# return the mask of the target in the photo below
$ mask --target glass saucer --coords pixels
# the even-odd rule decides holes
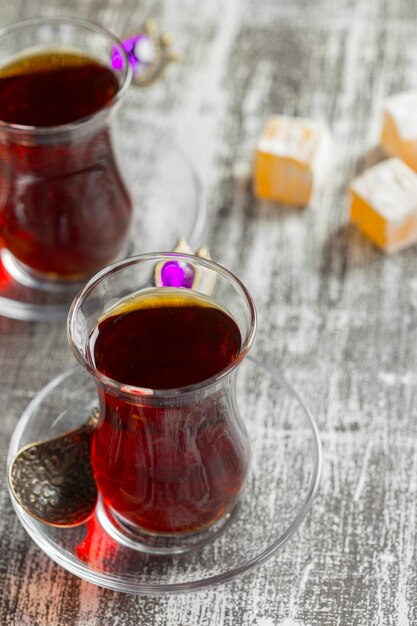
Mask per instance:
[[[155,251],[168,251],[174,248],[179,238],[184,237],[194,249],[204,244],[203,238],[206,210],[199,176],[183,151],[169,134],[149,120],[136,120],[131,126],[134,130],[124,130],[125,141],[120,159],[131,191],[135,208],[131,245],[120,258],[128,254],[137,254]],[[53,281],[38,279],[25,271],[5,248],[0,246],[0,315],[27,321],[50,321],[66,319],[70,303],[83,284]]]
[[[34,519],[25,512],[11,494],[12,503],[24,528],[43,551],[57,563],[74,574],[92,583],[118,591],[141,594],[160,594],[201,589],[223,583],[260,565],[280,549],[299,527],[310,508],[318,486],[321,466],[321,446],[315,421],[297,394],[278,371],[248,356],[238,371],[238,404],[249,433],[252,452],[251,468],[246,489],[230,520],[211,542],[183,554],[166,556],[142,553],[128,542],[118,540],[117,535],[105,532],[100,504],[89,521],[77,527],[63,529],[46,525]],[[58,435],[85,422],[96,401],[95,387],[82,370],[77,366],[60,374],[38,393],[23,414],[11,439],[8,463],[22,446]]]

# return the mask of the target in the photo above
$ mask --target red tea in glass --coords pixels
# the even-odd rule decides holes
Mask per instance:
[[[232,508],[243,485],[248,459],[247,451],[229,419],[227,401],[220,390],[207,399],[166,407],[148,405],[146,401],[133,404],[103,391],[100,399],[104,417],[93,438],[92,462],[98,487],[106,503],[126,521],[148,531],[162,533],[191,531],[210,525]],[[119,306],[97,324],[90,337],[90,359],[97,370],[111,378],[131,386],[151,388],[156,390],[180,388],[201,383],[222,371],[236,359],[242,346],[239,327],[224,310],[201,298],[181,293],[143,296]]]
[[[30,48],[0,67],[0,236],[9,251],[28,271],[46,278],[77,280],[92,274],[111,262],[127,248],[132,213],[131,201],[117,165],[113,149],[109,120],[111,110],[119,99],[128,77],[111,69],[111,36],[97,27],[77,22],[60,23],[50,20],[51,38],[62,27],[62,38],[72,39],[81,50],[61,47],[36,50]],[[46,20],[40,24],[33,22],[16,28],[15,36],[27,34],[32,44],[50,21]],[[88,40],[97,44],[97,55],[88,52]],[[101,50],[105,45],[109,48],[108,65],[105,60],[107,52]],[[100,44],[99,36],[106,40]]]
[[[156,536],[189,535],[209,527],[232,511],[244,486],[249,460],[249,442],[237,408],[235,383],[237,367],[249,349],[254,332],[255,314],[251,298],[235,277],[213,262],[186,255],[152,254],[132,258],[117,264],[91,281],[73,303],[69,318],[69,338],[75,354],[92,375],[97,387],[101,419],[93,436],[92,463],[97,485],[105,505],[117,521],[126,527]],[[196,279],[191,288],[156,287],[152,279],[158,267],[178,258],[181,264],[188,263]],[[201,285],[210,283],[211,295],[198,291],[198,277],[206,273]]]

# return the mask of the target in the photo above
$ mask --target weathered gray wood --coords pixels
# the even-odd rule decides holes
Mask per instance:
[[[416,588],[417,421],[416,324],[417,304],[416,247],[387,259],[347,225],[345,186],[355,174],[375,159],[382,97],[417,84],[417,4],[411,0],[278,1],[274,0],[180,1],[80,0],[17,2],[0,1],[2,24],[33,15],[78,15],[100,22],[122,35],[151,14],[176,35],[177,47],[185,53],[185,63],[172,69],[165,82],[144,93],[130,91],[121,115],[126,123],[145,112],[169,128],[196,163],[207,186],[210,216],[207,235],[214,257],[238,273],[252,291],[260,314],[256,354],[283,369],[316,415],[322,432],[325,460],[320,494],[308,519],[286,548],[264,567],[225,586],[191,595],[156,598],[139,598],[99,589],[66,573],[42,554],[21,529],[10,505],[3,480],[0,496],[0,621],[3,626],[132,626],[137,624],[194,626],[393,625],[417,625]],[[301,211],[264,205],[253,200],[246,179],[254,142],[267,115],[279,112],[325,120],[334,135],[333,170],[322,193],[308,209]],[[65,339],[64,325],[27,324],[0,318],[0,393],[2,412],[1,463],[4,469],[9,437],[24,407],[37,390],[72,361]]]

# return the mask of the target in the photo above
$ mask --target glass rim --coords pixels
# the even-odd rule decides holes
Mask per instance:
[[[225,267],[214,261],[193,255],[173,252],[154,252],[132,256],[112,264],[97,273],[76,295],[69,310],[67,321],[67,338],[71,349],[78,362],[96,379],[102,384],[130,397],[134,396],[150,402],[160,399],[184,396],[216,385],[234,371],[248,353],[252,345],[256,330],[257,318],[255,305],[251,294],[239,278]],[[125,384],[103,374],[93,366],[81,352],[75,343],[73,330],[77,314],[83,302],[96,286],[110,276],[128,267],[152,260],[159,262],[174,260],[195,263],[212,270],[226,278],[234,284],[243,296],[248,306],[250,317],[249,329],[245,340],[235,359],[226,367],[219,372],[197,383],[169,389],[155,389]]]
[[[73,131],[85,126],[94,121],[103,117],[124,97],[131,82],[132,76],[132,69],[128,55],[124,49],[121,40],[108,29],[100,25],[90,21],[74,17],[50,17],[46,18],[36,17],[12,23],[0,29],[0,39],[9,34],[37,26],[59,24],[68,24],[72,26],[86,29],[92,32],[104,35],[111,39],[118,48],[123,57],[127,70],[123,82],[119,87],[117,91],[110,101],[93,113],[89,115],[67,123],[51,126],[39,126],[16,124],[4,121],[0,119],[0,131],[6,131],[18,135],[30,134],[31,135],[51,135],[55,133]]]

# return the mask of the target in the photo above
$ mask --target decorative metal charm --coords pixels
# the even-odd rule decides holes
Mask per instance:
[[[154,83],[162,77],[167,66],[173,62],[178,62],[182,60],[182,56],[171,49],[172,39],[168,33],[159,34],[156,22],[152,19],[148,19],[145,24],[141,32],[128,37],[122,41],[123,48],[128,55],[133,72],[133,84],[142,87],[148,86]],[[117,48],[113,48],[112,63],[114,69],[121,69],[123,60]]]
[[[197,268],[191,263],[174,259],[163,263],[158,263],[155,269],[155,282],[156,286],[165,287],[178,287],[192,289],[198,289],[199,292],[209,294],[213,291],[216,279],[214,272]],[[190,254],[203,258],[211,259],[208,246],[201,246],[198,250],[194,252],[186,240],[181,238],[172,252]]]
[[[94,479],[90,461],[90,453],[92,433],[98,422],[98,409],[94,409],[85,425],[46,441],[27,445],[19,451],[9,465],[8,478],[11,489],[18,502],[31,516],[49,525],[69,527],[81,524],[89,518],[95,509],[97,498],[97,489]]]

